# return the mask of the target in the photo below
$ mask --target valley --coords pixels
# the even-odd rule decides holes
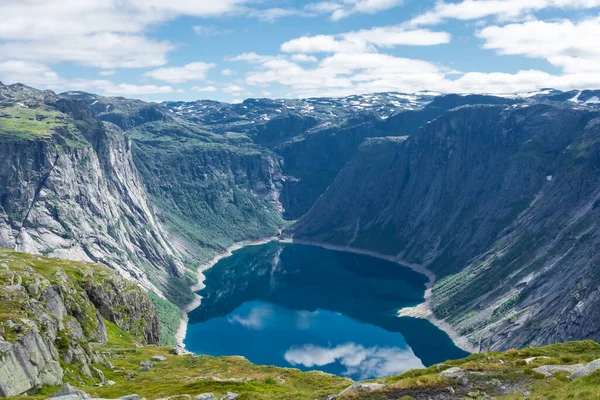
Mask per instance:
[[[141,287],[146,311],[153,313],[149,337],[141,340],[139,328],[123,347],[144,346],[130,356],[106,350],[126,371],[147,356],[161,355],[183,341],[191,351],[210,354],[219,344],[210,341],[228,333],[231,345],[253,333],[240,324],[230,332],[230,321],[245,321],[251,315],[270,315],[272,328],[315,312],[314,343],[318,349],[339,349],[349,342],[368,350],[380,345],[399,350],[394,367],[383,373],[350,373],[352,380],[380,378],[396,389],[382,396],[424,385],[433,391],[455,378],[438,375],[441,364],[491,375],[509,368],[519,378],[508,394],[548,388],[533,369],[548,364],[584,364],[594,360],[595,345],[589,341],[559,346],[555,343],[600,339],[597,259],[600,150],[600,110],[593,91],[562,92],[553,90],[503,96],[382,93],[352,97],[297,100],[250,99],[238,104],[202,101],[152,103],[80,92],[53,93],[24,86],[0,84],[0,247],[31,254],[30,263],[55,261],[76,276],[88,277],[87,268],[98,269]],[[144,374],[112,374],[87,346],[64,353],[62,332],[86,342],[99,333],[85,327],[47,329],[45,316],[36,329],[57,348],[47,352],[55,379],[60,365],[66,380],[100,396],[113,396],[144,378]],[[350,379],[305,372],[319,367],[344,376],[344,364],[308,361],[303,353],[290,351],[305,341],[305,337],[247,355],[250,361],[295,368],[288,379],[299,384],[290,398],[315,398],[338,393],[353,383]],[[239,379],[213,389],[214,379],[192,388],[218,391],[221,397],[234,388],[248,398],[271,398],[282,370],[205,356],[197,372],[219,370],[218,379]],[[7,313],[2,320],[7,347],[23,339],[30,315]],[[122,305],[94,303],[101,317],[117,326],[122,338],[133,326],[119,325]],[[34,278],[31,271],[15,273],[14,261],[6,261],[5,294]],[[173,387],[146,387],[148,397],[176,395],[192,378],[173,377]],[[9,395],[48,390],[59,382],[44,372],[43,381]],[[476,353],[465,361],[444,362],[466,356],[441,329],[413,315],[428,316],[463,348]],[[57,290],[63,300],[83,290],[93,303],[95,292],[88,287]],[[30,294],[15,300],[23,310],[45,300]],[[334,344],[319,336],[333,326],[343,326]],[[100,380],[92,365],[121,387],[92,386]],[[194,360],[182,354],[169,367],[178,370]],[[214,354],[233,356],[244,349],[230,345]],[[225,258],[235,247],[274,238],[281,241],[238,249]],[[187,335],[182,331],[181,310],[189,311]],[[301,382],[316,380],[327,386],[309,389]],[[549,357],[529,366],[527,354]],[[283,334],[276,329],[268,333],[273,345]],[[79,318],[75,306],[60,319]],[[421,365],[430,368],[395,376]],[[426,299],[428,308],[412,309]],[[347,274],[352,265],[364,266]],[[87,266],[64,267],[68,262]]]

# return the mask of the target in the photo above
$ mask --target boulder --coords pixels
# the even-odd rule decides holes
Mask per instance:
[[[183,346],[179,345],[177,345],[177,346],[169,351],[170,354],[179,355],[183,355],[188,353],[188,352]]]
[[[148,371],[149,370],[155,366],[155,363],[149,361],[145,361],[140,363],[140,370],[144,371]]]
[[[68,314],[62,297],[53,287],[49,286],[41,293],[40,302],[45,303],[45,307],[50,314],[57,318],[57,320],[62,321],[64,317]]]
[[[239,396],[238,394],[230,392],[228,392],[226,396],[223,397],[219,400],[236,400]]]
[[[0,355],[8,351],[13,346],[9,343],[4,341],[0,341]]]
[[[337,396],[340,396],[352,392],[365,393],[374,391],[382,389],[387,386],[383,383],[359,383],[354,384],[343,391]]]
[[[90,399],[91,396],[84,392],[74,387],[68,383],[65,383],[59,390],[50,396],[49,400],[83,400]]]
[[[532,369],[533,371],[541,374],[547,377],[552,377],[554,373],[559,372],[566,372],[572,374],[581,369],[585,365],[581,364],[574,365],[547,365]]]
[[[599,359],[586,364],[579,369],[572,373],[572,374],[570,378],[572,380],[582,377],[588,376],[594,372],[598,370],[600,370],[600,359]]]
[[[167,361],[167,358],[163,356],[152,356],[151,359],[151,361],[158,362],[162,362]]]
[[[194,397],[194,400],[217,400],[217,397],[212,393],[204,393]]]
[[[453,367],[439,373],[438,375],[442,377],[455,378],[461,378],[465,375],[465,371],[462,369],[458,367]]]
[[[27,392],[42,385],[56,386],[62,384],[63,372],[58,360],[59,354],[53,343],[49,340],[42,337],[37,332],[29,332],[22,337],[0,356],[0,397],[16,396]]]
[[[101,383],[105,383],[106,381],[106,379],[104,373],[100,370],[98,368],[92,367],[91,369],[93,373],[94,374],[100,379]]]

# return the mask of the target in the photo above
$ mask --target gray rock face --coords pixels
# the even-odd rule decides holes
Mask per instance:
[[[533,371],[541,374],[547,377],[552,377],[554,373],[561,372],[566,372],[572,374],[582,369],[584,365],[582,364],[577,364],[575,365],[549,365],[543,366],[533,369]]]
[[[403,139],[389,138],[367,141],[307,214],[294,228],[296,238],[376,251],[410,263],[428,266],[439,278],[430,301],[436,316],[447,321],[483,350],[503,350],[524,346],[537,346],[575,339],[600,340],[600,296],[595,269],[598,259],[596,250],[600,244],[600,168],[600,121],[598,112],[575,107],[530,104],[524,106],[471,106],[452,109]],[[571,182],[583,182],[575,190]]]
[[[573,380],[578,378],[587,376],[598,370],[600,370],[600,360],[596,360],[586,364],[579,369],[572,373],[570,379]]]
[[[136,280],[147,289],[158,291],[149,280],[142,265],[150,266],[149,270],[165,278],[172,275],[181,276],[184,266],[166,238],[166,234],[149,202],[145,187],[133,162],[130,140],[114,125],[104,126],[84,103],[48,95],[44,96],[34,89],[7,85],[3,90],[5,100],[18,96],[28,99],[29,108],[47,107],[60,114],[67,126],[57,128],[54,134],[42,140],[34,137],[29,140],[11,140],[11,136],[2,135],[0,150],[0,196],[2,203],[0,210],[0,246],[37,254],[43,253],[56,257],[101,263],[121,272],[123,276]]]
[[[67,311],[65,307],[63,298],[56,292],[53,287],[48,287],[41,293],[40,300],[51,315],[52,315],[60,322],[62,322],[63,318],[67,315]]]
[[[144,371],[147,371],[155,366],[156,365],[152,362],[146,361],[140,363],[140,369]]]
[[[465,371],[462,369],[458,367],[453,367],[439,373],[438,375],[443,377],[454,378],[460,378],[464,376],[465,376]]]
[[[143,332],[135,332],[138,340],[144,344],[159,344],[160,340],[160,333],[157,313],[154,307],[146,295],[142,292],[138,290],[132,291],[126,289],[127,282],[117,279],[113,279],[102,282],[90,282],[86,284],[85,290],[90,300],[97,309],[100,315],[128,331],[133,332],[138,329],[140,319],[144,320],[142,326]],[[98,316],[99,335],[103,336],[102,341],[106,341],[106,328],[100,317]]]
[[[68,383],[64,383],[60,390],[54,393],[50,398],[56,400],[81,400],[90,399],[91,396],[84,392],[74,387]]]
[[[2,341],[0,341],[0,355],[1,355],[11,349],[12,345],[10,343]]]
[[[338,396],[344,395],[344,394],[353,392],[360,393],[366,393],[374,391],[380,390],[386,387],[386,385],[382,383],[364,383],[358,382],[341,392]]]
[[[60,362],[70,364],[71,371],[100,383],[105,383],[107,377],[93,364],[100,364],[110,368],[111,364],[95,351],[90,342],[102,343],[106,341],[106,328],[94,303],[88,294],[88,286],[95,287],[97,281],[102,281],[105,288],[90,289],[100,307],[105,307],[117,316],[113,319],[117,325],[130,333],[142,343],[146,341],[146,321],[155,322],[155,326],[150,326],[149,331],[158,342],[158,332],[156,312],[141,289],[108,270],[83,264],[66,262],[70,267],[87,277],[81,280],[69,278],[62,269],[57,269],[55,260],[4,250],[0,256],[7,266],[7,270],[0,270],[0,283],[24,274],[23,281],[39,281],[43,288],[38,298],[32,293],[18,289],[16,285],[10,285],[16,290],[0,291],[3,301],[19,301],[27,312],[27,318],[14,318],[0,323],[0,332],[9,334],[14,343],[0,340],[0,397],[12,396],[33,391],[44,385],[62,385],[63,373]],[[55,276],[59,283],[46,280],[46,266],[56,269]],[[22,266],[35,266],[36,270]]]
[[[62,383],[63,371],[59,363],[59,354],[53,343],[41,337],[38,333],[31,332],[22,337],[0,356],[0,397],[14,396],[25,393],[44,384],[57,386]]]
[[[212,393],[205,393],[194,397],[194,400],[217,400],[217,397]]]
[[[226,396],[221,397],[221,399],[219,400],[236,400],[239,396],[238,394],[230,392],[228,392]]]

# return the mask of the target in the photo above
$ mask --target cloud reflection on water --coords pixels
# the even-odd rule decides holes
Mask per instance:
[[[410,348],[386,348],[372,347],[368,348],[354,343],[349,343],[331,348],[322,347],[309,344],[299,347],[294,347],[288,350],[284,356],[287,362],[295,366],[302,365],[308,368],[319,367],[338,362],[346,368],[344,375],[358,375],[360,379],[367,379],[374,376],[382,377],[400,374],[409,370],[424,367],[420,359],[416,357]]]
[[[259,307],[255,307],[251,309],[247,316],[243,316],[239,314],[233,314],[228,317],[227,320],[230,324],[239,324],[247,328],[251,329],[260,330],[264,328],[266,324],[267,320],[275,314],[275,310],[271,306],[267,305],[263,305]]]

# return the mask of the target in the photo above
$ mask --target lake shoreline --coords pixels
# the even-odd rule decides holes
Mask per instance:
[[[426,289],[424,295],[425,301],[418,305],[398,310],[398,317],[405,317],[426,319],[438,328],[446,333],[457,347],[470,353],[480,352],[469,342],[467,338],[461,335],[448,323],[435,317],[431,307],[431,298],[433,286],[436,281],[436,275],[424,265],[405,262],[393,256],[369,250],[298,239],[273,236],[262,240],[237,242],[231,246],[224,252],[220,253],[207,262],[199,266],[197,272],[198,282],[190,287],[194,294],[194,300],[182,308],[182,314],[179,327],[175,335],[177,342],[177,346],[183,347],[189,321],[188,313],[200,306],[202,297],[195,293],[205,287],[204,282],[205,278],[204,272],[216,265],[221,259],[231,256],[234,251],[239,250],[245,247],[262,245],[275,241],[286,244],[298,244],[318,247],[333,251],[346,252],[364,255],[392,262],[410,269],[427,277]]]
[[[256,246],[266,244],[278,240],[280,237],[274,236],[269,238],[253,241],[243,241],[234,243],[223,252],[219,253],[206,263],[200,265],[197,269],[197,283],[191,286],[190,289],[194,294],[194,299],[189,303],[181,308],[182,313],[179,326],[175,334],[176,341],[176,345],[183,348],[188,326],[189,320],[188,314],[200,306],[202,297],[195,292],[202,290],[205,286],[204,284],[205,278],[204,272],[216,265],[221,259],[231,256],[234,251],[250,246]]]
[[[403,308],[398,311],[398,317],[406,317],[422,319],[426,319],[438,328],[446,333],[457,347],[470,353],[479,353],[479,350],[469,342],[467,338],[459,334],[450,324],[445,321],[438,319],[434,314],[431,307],[431,302],[432,290],[437,278],[435,274],[424,265],[407,262],[400,260],[396,257],[389,255],[369,250],[318,242],[290,238],[278,239],[282,243],[297,244],[315,246],[334,251],[344,252],[365,255],[393,262],[397,264],[411,269],[427,277],[429,281],[426,285],[425,296],[424,294],[425,301],[415,306]]]

